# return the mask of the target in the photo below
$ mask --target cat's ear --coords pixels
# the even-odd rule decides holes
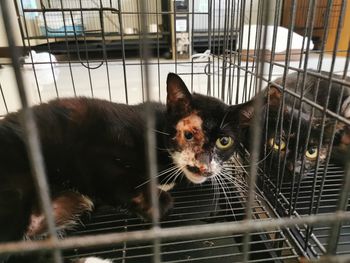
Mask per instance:
[[[270,110],[279,110],[280,105],[282,97],[282,93],[278,88],[274,86],[270,86],[270,87],[266,89],[266,93],[265,98],[266,96],[266,101],[268,101],[268,102]],[[268,97],[268,100],[267,99]]]
[[[253,100],[251,100],[243,104],[239,112],[239,121],[240,127],[246,127],[250,126],[250,124],[254,116],[255,111],[254,106]]]
[[[191,112],[191,107],[192,97],[185,84],[181,78],[176,74],[172,73],[169,73],[167,77],[167,108],[169,112],[178,114],[182,115]]]
[[[255,113],[254,105],[254,101],[252,100],[251,100],[247,102],[239,105],[230,106],[231,108],[231,112],[236,112],[238,113],[238,117],[236,113],[232,115],[231,116],[236,119],[235,121],[237,121],[237,116],[238,118],[239,123],[239,127],[242,128],[250,126],[250,125]]]

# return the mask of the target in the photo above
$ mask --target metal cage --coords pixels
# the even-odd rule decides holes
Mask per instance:
[[[350,214],[348,208],[350,185],[350,171],[347,160],[343,165],[334,164],[331,158],[332,146],[335,136],[335,128],[331,130],[327,156],[323,164],[317,159],[316,170],[310,172],[305,178],[297,177],[290,181],[283,179],[285,168],[282,160],[278,167],[280,176],[272,179],[267,168],[266,156],[260,156],[263,147],[259,142],[266,137],[263,122],[258,117],[253,119],[251,137],[252,146],[234,157],[227,165],[236,181],[227,180],[225,188],[214,184],[214,189],[221,188],[220,193],[215,193],[211,184],[196,186],[183,185],[173,191],[176,201],[173,213],[163,221],[145,222],[120,207],[101,207],[88,218],[83,218],[81,226],[60,236],[56,233],[38,138],[30,106],[58,97],[81,96],[95,97],[130,104],[152,100],[165,101],[165,79],[168,72],[175,72],[181,76],[192,91],[216,97],[229,104],[245,103],[270,85],[280,89],[282,98],[295,97],[299,108],[304,104],[322,113],[322,121],[319,127],[322,139],[326,129],[325,118],[331,118],[335,124],[350,125],[350,120],[341,115],[339,106],[334,112],[327,107],[332,83],[336,83],[342,91],[350,89],[349,75],[350,39],[346,30],[350,17],[349,2],[345,0],[177,0],[173,1],[155,0],[94,0],[33,0],[1,0],[0,8],[10,51],[11,61],[0,68],[1,116],[23,107],[25,116],[23,123],[28,141],[28,151],[43,208],[47,217],[50,235],[48,239],[29,242],[25,241],[0,244],[0,254],[33,253],[44,250],[52,252],[56,263],[92,255],[110,259],[114,262],[336,262],[350,261]],[[306,75],[314,77],[318,81],[328,80],[327,104],[321,104],[304,96]],[[300,93],[286,89],[286,76],[293,72],[298,72]],[[152,125],[155,117],[150,113],[147,120],[148,126],[147,139],[150,145],[154,142]],[[153,147],[147,149],[150,175],[156,170]],[[255,103],[256,112],[261,112],[263,100],[258,98]],[[28,52],[26,57],[21,57],[17,48],[20,44]],[[17,43],[15,37],[17,27],[20,35],[21,43]],[[155,178],[151,176],[151,189],[156,190]],[[296,138],[303,136],[299,127]],[[153,190],[153,201],[157,199]],[[278,118],[283,122],[283,114]],[[278,76],[282,82],[275,81]],[[17,21],[12,16],[15,12]]]

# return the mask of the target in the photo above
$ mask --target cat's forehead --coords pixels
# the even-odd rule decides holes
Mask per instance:
[[[203,122],[203,121],[202,117],[199,116],[197,112],[194,112],[189,115],[183,118],[182,118],[177,122],[176,127],[177,130],[200,129],[201,129]]]

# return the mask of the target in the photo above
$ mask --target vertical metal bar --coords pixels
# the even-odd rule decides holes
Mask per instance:
[[[281,2],[282,1],[278,0],[276,2],[276,7],[274,21],[273,35],[271,53],[270,59],[270,63],[268,79],[268,85],[269,85],[271,81],[274,63],[273,64],[275,57],[276,45],[277,39],[278,25],[280,14],[280,10]],[[269,138],[268,137],[269,117],[269,107],[266,107],[265,116],[265,122],[264,129],[265,131],[264,142],[267,142]],[[264,150],[263,159],[264,157],[263,166],[263,170],[265,173],[266,169],[266,158],[268,147],[266,143],[264,143],[264,147],[263,152]],[[264,188],[265,184],[265,180],[263,180],[262,184],[262,188]],[[267,96],[267,101],[268,99],[267,105],[269,105],[269,96]]]
[[[236,74],[235,73],[237,69],[238,71],[237,63],[238,57],[237,53],[237,49],[238,45],[237,44],[237,40],[240,39],[241,35],[240,34],[241,28],[237,29],[241,20],[240,21],[240,16],[237,14],[239,13],[241,9],[240,2],[237,2],[233,0],[234,4],[234,9],[233,16],[235,16],[235,20],[234,17],[232,20],[234,25],[231,29],[232,41],[232,46],[231,50],[234,55],[232,69],[232,79],[231,86],[232,94],[230,100],[230,104],[234,103],[233,102],[233,90],[235,90],[236,99],[235,103],[237,103],[237,98],[240,90],[239,87],[239,81],[236,86],[235,83],[235,78]],[[233,40],[234,38],[235,43],[233,47]],[[233,31],[235,35],[233,37]],[[239,74],[237,79],[238,80],[239,78]],[[232,30],[234,26],[234,31]]]
[[[44,163],[41,152],[38,133],[33,114],[28,101],[23,78],[20,69],[18,50],[16,48],[16,44],[14,38],[13,28],[15,28],[10,17],[10,12],[9,1],[5,0],[1,0],[1,11],[10,50],[10,56],[12,61],[17,84],[18,91],[23,109],[21,113],[21,122],[23,126],[28,152],[29,161],[30,161],[31,170],[40,199],[42,208],[47,221],[48,230],[50,235],[50,240],[53,244],[57,243],[57,238],[55,225],[53,215],[53,210],[51,205],[49,189],[45,174]],[[53,252],[54,259],[56,263],[61,263],[62,261],[61,251],[56,248]]]
[[[242,56],[242,46],[243,42],[244,26],[244,20],[245,12],[246,0],[242,0],[240,14],[240,26],[239,39],[239,43],[238,50],[240,51],[238,54],[238,58],[237,77],[237,85],[238,89],[236,93],[235,105],[239,103],[239,95],[240,79],[240,75]]]
[[[190,28],[192,29],[188,31],[191,32],[190,38],[191,40],[191,47],[190,51],[191,63],[191,85],[190,83],[191,88],[191,92],[193,92],[193,75],[194,63],[192,56],[194,49],[194,30],[194,0],[192,0],[191,3],[191,12],[190,10],[191,18],[191,25]]]
[[[17,18],[18,23],[20,31],[22,43],[23,47],[27,46],[25,44],[25,36],[23,28],[22,22],[20,18],[20,13],[18,4],[18,0],[14,1],[13,1],[15,6]],[[24,14],[23,9],[22,7],[22,12],[24,16]],[[19,1],[22,3],[23,0]]]
[[[228,40],[227,42],[228,36],[228,28],[229,18],[230,8],[229,1],[227,0],[225,2],[225,10],[224,29],[223,46],[222,73],[221,71],[222,76],[221,81],[221,98],[224,102],[225,100],[225,90],[226,84],[227,60],[227,56]]]
[[[87,43],[86,34],[83,34],[84,38],[85,53],[87,66],[86,67],[88,71],[89,80],[90,86],[91,96],[94,97],[93,85],[91,75],[91,71],[89,57],[89,52]],[[82,4],[82,0],[79,0],[79,6],[81,10],[80,13],[82,24],[84,27],[84,19],[83,12],[82,8],[83,8]],[[80,59],[80,55],[79,44],[76,38],[76,43],[78,50],[78,55]],[[74,21],[72,19],[72,21],[74,25]],[[76,35],[75,32],[74,34]]]
[[[137,7],[137,18],[139,31],[138,34],[139,40],[140,58],[140,65],[141,81],[142,99],[143,103],[145,100],[145,89],[144,84],[145,86],[144,75],[143,62],[144,62],[142,58],[143,54],[145,51],[143,50],[145,46],[144,42],[145,40],[143,37],[144,32],[141,32],[143,27],[142,22],[142,20],[141,22],[142,17],[142,13],[140,5],[143,5],[143,1],[140,1],[138,0],[136,5]],[[140,20],[140,15],[141,17],[141,19]]]
[[[157,177],[155,176],[157,173],[157,165],[156,144],[156,140],[154,132],[155,122],[155,115],[153,108],[149,102],[146,107],[147,120],[146,149],[148,168],[148,172],[150,180],[150,187],[152,206],[155,209],[152,209],[152,220],[154,229],[159,229],[159,204],[157,190]],[[140,1],[141,21],[141,29],[142,43],[143,45],[141,57],[142,61],[145,65],[144,70],[145,93],[147,102],[151,100],[150,82],[149,75],[149,67],[148,63],[150,54],[150,46],[147,31],[146,18],[146,14],[147,10],[144,1]],[[161,263],[160,250],[160,242],[159,238],[155,238],[153,241],[154,260],[152,261],[155,263]]]
[[[293,163],[295,168],[298,160],[298,150],[299,146],[301,123],[301,117],[303,104],[304,92],[306,83],[307,75],[308,62],[310,50],[310,46],[313,26],[314,25],[315,11],[314,13],[315,0],[311,0],[308,4],[306,27],[303,38],[302,45],[302,51],[304,48],[305,40],[308,36],[307,46],[304,61],[302,79],[300,83],[299,78],[299,74],[298,74],[295,92],[299,92],[299,85],[300,87],[300,93],[301,99],[299,107],[298,120],[297,126],[296,141],[294,150]],[[290,196],[289,200],[290,200],[289,214],[291,214],[292,208],[292,203],[294,195],[295,189],[295,171],[294,169],[292,177],[293,178],[291,186]],[[280,190],[282,186],[286,163],[286,157],[285,155],[283,166],[281,179],[279,188]],[[311,115],[307,134],[306,143],[306,148],[309,143],[310,134],[311,130]],[[291,120],[289,131],[287,136],[288,140],[287,144],[289,144],[289,140],[291,132],[293,120]],[[293,112],[296,105],[296,99],[294,99],[292,111]],[[302,55],[300,58],[299,67],[301,67]],[[301,177],[297,179],[299,179],[299,184],[301,181]],[[300,185],[298,184],[297,193],[298,191]],[[302,161],[302,165],[303,167],[304,157]],[[316,176],[314,179],[316,180]]]
[[[100,6],[101,10],[99,12],[100,23],[101,31],[102,45],[102,49],[103,57],[106,68],[106,73],[108,89],[109,98],[110,102],[112,100],[111,93],[110,77],[109,74],[108,57],[106,47],[105,35],[104,22],[104,17],[103,19],[104,14],[102,0],[100,0]]]
[[[177,46],[178,48],[177,41],[177,23],[176,25],[177,18],[177,14],[176,1],[172,1],[173,9],[173,16],[174,34],[174,46],[175,50],[173,50],[173,57],[175,60],[175,72],[177,75],[178,71],[178,55]]]
[[[208,48],[212,54],[213,53],[212,48],[212,8],[213,0],[208,0],[208,41],[209,39]],[[211,78],[212,80],[211,73],[211,56],[208,56],[207,73],[207,94],[208,96],[211,92]]]
[[[213,96],[217,96],[219,99],[220,95],[220,58],[220,43],[221,35],[220,37],[221,31],[221,5],[223,1],[224,0],[220,0],[222,1],[219,1],[219,13],[217,29],[217,66],[217,74],[218,72],[217,81],[217,95],[213,94]],[[214,29],[215,31],[215,26]],[[214,13],[215,15],[215,12]]]
[[[35,80],[37,92],[38,92],[39,101],[42,102],[41,94],[38,81],[36,70],[34,64],[33,57],[31,52],[32,50],[30,42],[29,34],[28,29],[26,22],[25,12],[23,12],[24,27],[27,38],[28,45],[29,49],[29,55],[31,59],[31,63]],[[20,1],[22,11],[24,9],[23,0]],[[23,38],[23,43],[25,43],[24,39]],[[14,2],[17,3],[17,1]],[[25,47],[25,44],[24,45]]]
[[[248,32],[248,43],[246,51],[247,52],[246,57],[245,70],[244,75],[243,92],[242,96],[244,101],[247,101],[247,97],[245,96],[247,93],[247,81],[248,77],[249,55],[250,46],[251,28],[253,3],[253,1],[250,1],[250,5],[249,9],[250,9],[249,13]],[[256,53],[257,47],[259,44],[257,40],[257,35],[255,38],[256,41],[254,50]],[[254,59],[252,67],[254,67],[255,59]],[[253,74],[251,74],[251,84],[252,80]],[[257,27],[256,29],[256,36],[257,34]],[[260,0],[259,3],[260,5]]]
[[[53,80],[55,88],[56,95],[59,99],[59,94],[57,85],[55,73],[54,71],[52,59],[50,54],[52,53],[51,48],[51,46],[48,34],[49,31],[48,28],[46,16],[46,7],[44,6],[42,6],[43,10],[42,12],[44,21],[45,32],[46,36],[46,41],[48,48],[49,58],[51,70],[53,78]]]
[[[216,0],[212,0],[211,12],[212,26],[212,35],[211,33],[212,39],[212,52],[213,56],[212,61],[212,68],[213,72],[211,76],[212,76],[212,86],[209,94],[208,95],[214,96],[215,94],[215,55],[216,41],[216,37],[215,33],[216,31],[215,27],[216,25],[215,12]]]
[[[292,0],[291,7],[292,5],[292,11],[289,16],[288,41],[287,39],[285,66],[282,78],[282,82],[281,84],[283,87],[282,94],[282,98],[278,112],[278,119],[279,121],[277,126],[276,124],[275,135],[280,133],[280,137],[283,133],[282,133],[283,128],[284,116],[283,111],[285,103],[285,91],[286,75],[287,77],[290,62],[291,48],[294,25],[296,15],[296,0]],[[278,175],[279,173],[279,169],[281,164],[280,159],[281,161],[280,155],[281,157],[281,148],[279,148],[278,155]],[[278,192],[276,192],[275,204],[277,204],[278,200]],[[271,158],[271,162],[272,160],[274,158]],[[279,132],[277,133],[278,128]],[[270,166],[271,168],[271,164],[270,162]]]
[[[246,216],[245,220],[249,220],[252,219],[252,210],[253,204],[255,197],[255,185],[257,177],[258,161],[260,152],[261,132],[261,114],[255,114],[253,120],[253,129],[251,137],[252,146],[251,152],[249,172],[248,193],[245,214],[246,212]],[[268,20],[269,6],[270,1],[266,0],[261,0],[263,1],[261,13],[262,17],[262,22],[261,27],[264,32],[262,33],[263,37],[261,42],[259,44],[259,51],[257,72],[258,84],[258,89],[261,91],[263,87],[263,75],[265,63],[266,40]],[[243,241],[243,262],[247,262],[249,261],[250,237],[250,233],[245,231]],[[259,112],[259,111],[263,105],[263,100],[262,96],[258,96],[254,102],[254,106],[255,112]]]
[[[229,24],[230,31],[229,32],[229,37],[228,41],[230,42],[229,49],[229,65],[228,84],[228,95],[227,102],[228,104],[232,104],[233,90],[233,86],[234,72],[235,68],[233,64],[232,63],[232,56],[234,48],[233,42],[235,27],[234,29],[235,24],[235,20],[234,20],[236,9],[236,2],[233,0],[231,2],[231,13],[229,17],[230,17]]]
[[[75,82],[73,76],[72,68],[71,64],[70,49],[68,42],[67,30],[64,11],[62,10],[63,23],[65,36],[65,42],[67,51],[68,61],[68,62],[70,73],[71,78],[72,82],[72,86],[74,94],[75,97],[76,95]],[[63,4],[63,0],[60,0],[60,4],[62,9],[64,8]],[[72,19],[73,17],[71,14],[70,18]]]
[[[338,22],[336,35],[334,43],[334,48],[332,54],[332,58],[331,67],[329,73],[328,93],[327,94],[326,104],[324,106],[322,121],[322,128],[320,138],[320,144],[323,137],[324,129],[326,118],[326,110],[328,107],[330,93],[332,86],[332,80],[336,57],[338,50],[338,46],[340,37],[340,33],[343,25],[343,20],[345,15],[345,11],[346,1],[344,0],[342,2],[340,16]],[[344,188],[339,199],[338,206],[338,210],[345,210],[347,206],[350,187],[349,166],[347,162],[347,171],[345,175],[345,179]],[[335,253],[339,237],[340,230],[341,224],[336,222],[331,229],[330,236],[328,240],[328,245],[327,254]],[[326,171],[325,171],[322,179],[320,191],[319,195],[320,195],[324,185],[324,179]],[[347,67],[347,62],[345,65],[345,70]],[[328,161],[325,165],[328,166]],[[318,159],[316,168],[318,166]],[[312,205],[309,207],[312,208]]]
[[[156,0],[156,18],[157,30],[156,34],[157,40],[157,72],[158,90],[158,99],[160,102],[161,98],[161,89],[160,72],[160,51],[159,34],[159,10],[158,8],[159,4],[158,0]],[[164,39],[164,34],[163,37]],[[164,24],[164,21],[163,22]]]
[[[3,91],[1,83],[0,84],[0,89],[1,95],[5,109],[7,113],[9,112],[5,97]]]
[[[350,162],[348,161],[345,165],[344,181],[343,185],[343,189],[340,191],[341,195],[339,198],[338,203],[337,210],[344,211],[347,209],[350,189]],[[335,254],[339,240],[340,236],[340,232],[342,224],[339,222],[335,222],[330,230],[329,238],[327,244],[328,244],[327,253],[328,255]],[[328,154],[326,162],[326,166],[323,173],[326,173],[331,154],[332,150],[333,141],[335,136],[337,121],[336,121],[333,127],[333,129],[329,147]],[[346,59],[344,70],[342,79],[345,79],[349,67],[350,55],[350,40],[348,44],[348,49]],[[345,86],[341,86],[341,94],[339,97],[336,113],[339,114],[340,109],[344,90]],[[317,207],[318,208],[320,201],[321,197],[321,193],[320,191]],[[347,160],[350,160],[350,150],[347,154],[348,156]],[[345,87],[348,88],[350,87]]]
[[[122,9],[121,4],[121,0],[118,0],[118,11],[119,9],[118,16],[120,30],[120,34],[122,51],[122,59],[123,69],[124,85],[125,99],[127,105],[128,103],[128,90],[127,81],[126,70],[125,51],[124,35],[123,28]]]

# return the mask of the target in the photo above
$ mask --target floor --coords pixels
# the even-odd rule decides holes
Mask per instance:
[[[145,98],[145,85],[141,84],[144,77],[141,73],[143,67],[139,59],[128,59],[125,64],[125,80],[123,72],[123,64],[121,60],[112,60],[102,64],[98,61],[87,64],[76,62],[69,63],[63,62],[47,64],[41,62],[49,62],[49,56],[45,59],[41,59],[39,64],[34,65],[35,71],[31,64],[25,64],[21,70],[25,81],[25,87],[31,104],[47,101],[56,97],[85,96],[92,96],[119,102],[127,102],[131,104],[142,102]],[[205,73],[207,62],[198,60],[192,67],[190,60],[181,60],[176,63],[172,60],[160,59],[158,65],[158,60],[153,59],[149,68],[151,99],[164,101],[166,94],[165,87],[167,72],[175,72],[180,73],[185,82],[191,90],[202,93],[207,93],[208,79]],[[2,94],[0,98],[0,115],[4,115],[7,111],[11,112],[21,108],[12,67],[6,64],[0,70],[0,83]],[[211,95],[220,96],[222,80],[223,64],[215,59],[213,64],[211,83]],[[239,102],[243,100],[243,87],[249,85],[244,80],[244,71],[240,72],[239,81],[236,75],[236,70],[233,83],[234,91],[239,93]],[[345,57],[336,57],[334,72],[342,73],[345,62]],[[311,54],[308,63],[308,68],[316,68],[319,60],[318,54]],[[332,59],[331,55],[325,55],[322,70],[329,70]],[[273,69],[272,79],[279,77],[283,72],[283,67],[275,67]],[[290,66],[300,68],[299,61],[291,61]],[[267,78],[269,71],[269,64],[264,67],[264,74]],[[251,70],[253,65],[249,61],[247,69]],[[191,82],[191,69],[195,73]],[[246,62],[242,62],[242,66],[246,67]],[[96,69],[87,69],[88,66]],[[279,62],[284,66],[284,61]]]

